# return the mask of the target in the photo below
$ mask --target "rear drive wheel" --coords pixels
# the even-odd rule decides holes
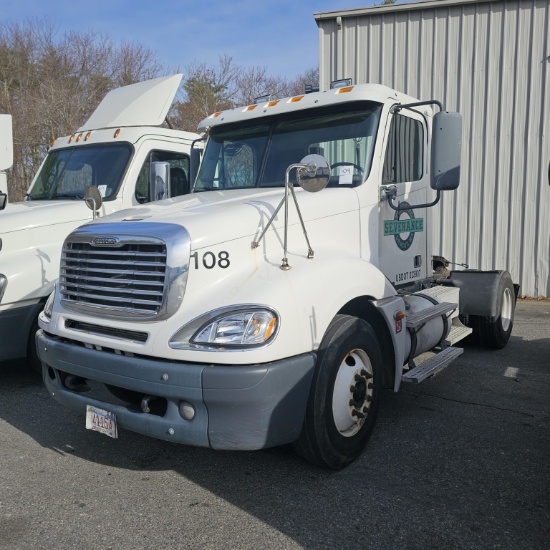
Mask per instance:
[[[317,465],[335,469],[342,468],[354,460],[364,448],[373,430],[379,405],[382,377],[382,357],[376,336],[371,326],[361,319],[344,315],[337,315],[329,327],[318,351],[316,368],[308,401],[304,423],[300,437],[294,445],[297,452],[305,459]]]
[[[482,343],[487,346],[496,349],[503,349],[507,344],[512,332],[516,301],[515,291],[510,274],[506,271],[503,271],[500,278],[497,299],[497,314],[495,317],[487,316],[478,318],[478,328]]]

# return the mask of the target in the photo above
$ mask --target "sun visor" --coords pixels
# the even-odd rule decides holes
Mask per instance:
[[[112,90],[104,98],[94,112],[83,126],[79,128],[78,132],[107,128],[139,126],[160,126],[165,119],[182,80],[182,73],[170,76],[158,78],[130,85]]]

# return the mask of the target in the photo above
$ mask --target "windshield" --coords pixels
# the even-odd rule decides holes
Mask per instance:
[[[195,186],[195,191],[242,188],[283,186],[288,165],[299,163],[307,154],[322,154],[331,166],[330,186],[357,186],[365,180],[370,170],[381,105],[372,103],[362,102],[304,111],[287,116],[253,121],[249,123],[216,128],[211,130]],[[295,170],[291,174],[291,181],[295,184]]]
[[[126,143],[92,146],[83,146],[51,151],[47,156],[35,181],[25,199],[30,200],[82,199],[86,188],[91,185],[96,186],[104,199],[114,198],[133,150],[130,144]]]

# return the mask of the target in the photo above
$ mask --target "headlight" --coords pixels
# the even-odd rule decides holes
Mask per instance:
[[[217,310],[191,322],[178,331],[171,339],[169,343],[170,347],[177,349],[230,350],[240,350],[258,347],[268,344],[274,339],[278,329],[278,317],[276,313],[268,308],[252,307],[245,309],[238,309],[232,307]]]
[[[55,288],[54,290],[49,296],[45,304],[43,312],[43,317],[44,315],[45,320],[49,322],[51,319],[52,314],[55,295]]]
[[[7,277],[2,274],[0,274],[0,303],[2,299],[5,291],[7,287]]]

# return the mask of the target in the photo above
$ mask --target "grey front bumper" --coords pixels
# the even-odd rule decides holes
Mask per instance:
[[[170,361],[145,357],[131,357],[84,347],[76,343],[63,340],[39,330],[36,337],[38,353],[43,365],[43,376],[46,387],[51,396],[63,405],[85,413],[86,405],[92,405],[115,413],[119,427],[157,438],[197,446],[207,446],[215,449],[254,450],[288,443],[297,439],[301,431],[316,358],[314,352],[270,363],[242,366],[228,366]],[[166,412],[161,416],[143,412],[136,407],[117,404],[92,398],[85,393],[69,390],[64,384],[65,374],[71,374],[92,382],[114,386],[142,394],[166,399]],[[181,401],[189,402],[196,409],[193,420],[186,420],[179,413]]]

